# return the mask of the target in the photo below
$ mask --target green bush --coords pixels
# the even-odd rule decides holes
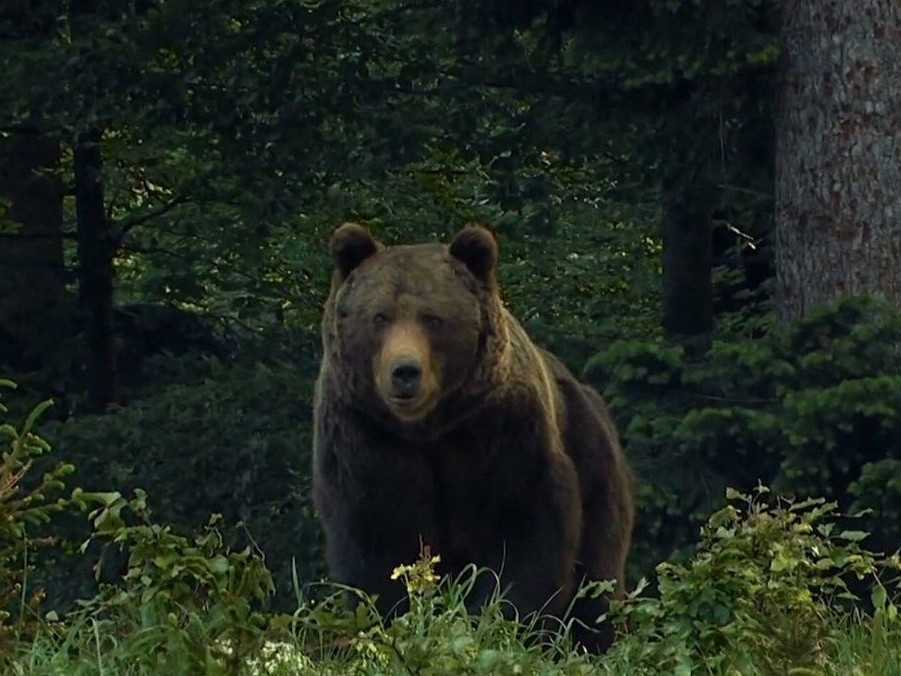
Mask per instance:
[[[244,661],[260,650],[269,619],[259,609],[274,590],[272,578],[259,553],[248,547],[239,552],[227,548],[220,531],[221,517],[215,514],[194,537],[185,537],[152,520],[146,493],[139,491],[128,501],[118,493],[89,493],[76,489],[71,500],[87,511],[92,527],[91,540],[107,541],[128,551],[127,572],[117,585],[104,585],[92,600],[78,602],[78,609],[67,615],[63,641],[75,643],[85,651],[79,658],[89,664],[97,653],[106,653],[106,660],[121,661],[144,673],[240,673]]]
[[[302,606],[295,614],[291,625],[293,640],[315,658],[316,669],[309,669],[311,674],[353,673],[370,675],[417,674],[424,676],[448,676],[458,674],[545,674],[552,676],[596,674],[597,664],[582,651],[573,650],[557,624],[551,633],[536,621],[522,624],[508,617],[506,602],[497,594],[476,617],[468,613],[464,600],[479,575],[492,575],[491,571],[470,568],[455,580],[439,580],[433,569],[440,558],[425,551],[418,562],[397,566],[392,577],[406,586],[410,610],[390,622],[379,616],[372,599],[360,591],[352,591],[358,602],[355,612],[346,610],[345,595],[328,597],[323,603]]]
[[[141,488],[151,496],[153,510],[159,520],[187,532],[204,525],[211,513],[221,514],[226,525],[222,531],[227,544],[238,549],[253,543],[263,552],[277,584],[276,606],[287,608],[295,601],[292,578],[295,568],[302,581],[318,580],[323,571],[320,529],[313,513],[309,487],[312,388],[315,358],[298,365],[285,364],[196,362],[158,357],[153,362],[169,383],[126,407],[104,415],[79,417],[46,426],[46,435],[77,467],[74,483],[89,492],[117,491],[127,494]],[[56,608],[65,609],[76,599],[92,597],[96,589],[89,566],[81,558],[64,561],[46,573]],[[106,547],[105,578],[110,581],[125,566],[113,549]],[[68,520],[68,538],[80,542],[89,536],[83,520]],[[88,552],[95,557],[100,547],[95,545]]]
[[[37,479],[33,476],[34,461],[50,451],[50,445],[32,430],[41,415],[53,402],[47,401],[35,408],[23,423],[18,427],[0,420],[0,667],[12,643],[34,633],[39,617],[39,608],[44,594],[31,586],[34,568],[35,550],[52,544],[53,540],[40,532],[53,515],[65,509],[67,502],[59,496],[64,487],[63,478],[73,471],[71,465],[58,463]],[[15,388],[14,384],[7,380],[0,380],[0,388]],[[0,415],[5,415],[8,409],[0,402]]]
[[[72,501],[89,510],[93,538],[121,544],[128,550],[127,573],[118,584],[103,587],[98,595],[56,623],[43,625],[31,645],[21,645],[10,663],[11,673],[26,675],[127,673],[139,675],[180,673],[216,676],[320,676],[341,674],[449,676],[453,674],[641,675],[706,673],[727,676],[845,676],[898,676],[901,672],[901,633],[896,594],[879,582],[880,569],[901,567],[899,556],[883,559],[861,547],[864,532],[844,530],[835,522],[836,505],[817,498],[798,502],[770,497],[762,486],[751,496],[729,491],[727,506],[708,518],[698,550],[687,562],[660,564],[656,594],[646,595],[644,585],[613,606],[606,621],[615,621],[619,640],[606,656],[590,656],[570,645],[565,624],[520,623],[510,618],[502,595],[495,595],[477,616],[468,614],[464,600],[478,576],[492,573],[471,568],[455,580],[439,580],[433,569],[439,558],[424,550],[418,562],[398,565],[392,577],[406,587],[409,611],[389,621],[376,612],[374,601],[360,591],[338,588],[338,593],[316,601],[303,597],[292,615],[272,615],[259,609],[272,590],[272,581],[257,551],[228,549],[218,531],[216,517],[194,537],[185,537],[151,520],[143,492],[126,501],[119,493],[91,494],[75,490]],[[843,609],[841,600],[854,598],[848,587],[857,580],[870,587],[874,613]],[[348,590],[356,601],[348,607]]]
[[[136,490],[134,499],[126,500],[118,492],[88,492],[76,487],[69,500],[57,497],[64,488],[63,478],[74,472],[73,465],[58,463],[36,478],[36,463],[52,448],[32,430],[51,401],[36,407],[20,426],[0,422],[0,435],[6,442],[0,464],[0,668],[5,673],[104,673],[104,659],[138,673],[243,673],[248,656],[259,652],[271,618],[260,611],[275,589],[260,552],[250,546],[236,552],[223,541],[221,515],[215,515],[191,538],[153,521],[145,491]],[[35,549],[58,550],[59,539],[39,536],[52,517],[57,523],[62,512],[74,517],[79,509],[88,513],[89,535],[76,554],[82,560],[91,543],[98,542],[128,552],[125,573],[116,585],[103,585],[93,599],[80,601],[69,614],[41,613],[42,592],[34,589]],[[71,575],[70,562],[56,561],[58,575]],[[0,387],[15,387],[10,381],[0,380]],[[99,576],[102,560],[93,567]],[[0,414],[8,410],[0,403]]]
[[[864,464],[861,470],[859,478],[849,486],[849,492],[854,499],[852,505],[855,510],[868,511],[877,516],[879,526],[882,530],[880,539],[883,544],[897,543],[901,542],[901,459],[893,458]]]
[[[897,555],[887,561],[859,546],[867,533],[837,528],[836,505],[817,498],[797,502],[769,496],[767,488],[759,487],[749,496],[729,489],[727,506],[712,515],[702,529],[698,552],[686,563],[664,563],[657,566],[659,596],[640,596],[641,588],[613,610],[619,624],[629,630],[615,647],[611,662],[628,674],[691,673],[760,674],[765,675],[843,673],[835,666],[837,645],[842,643],[843,624],[839,610],[841,599],[857,600],[848,585],[864,580],[871,587],[875,608],[873,641],[882,640],[889,625],[896,633],[899,628],[897,609],[877,575],[885,567],[897,571],[901,565]],[[888,665],[899,659],[897,652],[876,657],[869,673],[884,674]],[[855,673],[865,673],[857,663]]]
[[[786,494],[801,496],[819,495],[838,500],[843,509],[854,512],[868,507],[873,510],[863,526],[874,534],[874,546],[893,550],[901,544],[899,529],[901,434],[901,315],[884,301],[849,298],[790,326],[773,328],[760,338],[719,340],[705,356],[689,357],[682,348],[659,342],[618,342],[588,361],[584,376],[609,398],[629,454],[639,471],[641,516],[634,559],[637,569],[646,571],[691,541],[705,515],[720,505],[726,485],[749,491],[760,480]]]

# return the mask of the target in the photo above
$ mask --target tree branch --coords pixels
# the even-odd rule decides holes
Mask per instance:
[[[118,238],[120,243],[126,234],[134,228],[160,217],[171,211],[182,204],[187,203],[190,199],[190,194],[183,194],[174,198],[169,202],[159,208],[138,216],[123,220],[118,226]]]

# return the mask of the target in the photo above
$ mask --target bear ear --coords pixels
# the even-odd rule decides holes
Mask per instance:
[[[493,283],[495,278],[495,271],[498,259],[498,246],[494,235],[486,226],[471,224],[464,227],[454,238],[449,247],[450,254],[465,264],[475,277],[484,283],[489,284]]]
[[[337,269],[342,279],[346,277],[365,260],[377,252],[381,245],[374,239],[366,228],[356,223],[344,223],[335,230],[331,238],[330,247]]]

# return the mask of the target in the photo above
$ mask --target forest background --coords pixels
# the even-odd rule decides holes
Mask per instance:
[[[901,243],[901,19],[893,0],[801,2],[754,0],[529,1],[331,0],[18,0],[0,5],[0,375],[20,385],[9,404],[14,421],[50,395],[40,432],[76,471],[67,483],[93,492],[146,490],[157,520],[190,531],[221,513],[225,540],[236,548],[250,542],[262,552],[275,581],[274,608],[294,604],[296,587],[322,578],[321,534],[310,504],[311,394],[320,354],[318,325],[329,276],[328,235],[343,220],[363,221],[386,243],[445,240],[465,222],[488,222],[500,237],[504,299],[533,336],[608,397],[639,482],[639,517],[630,578],[652,575],[656,564],[689,555],[708,516],[724,504],[727,486],[748,492],[761,482],[788,496],[824,496],[854,514],[871,547],[891,553],[901,544]],[[92,566],[101,554],[112,580],[123,555],[91,546],[88,556],[58,548],[46,554],[37,574],[59,612],[97,591]],[[72,543],[88,537],[85,520],[65,516],[61,528]]]

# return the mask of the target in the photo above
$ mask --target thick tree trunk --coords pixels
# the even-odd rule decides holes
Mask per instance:
[[[683,341],[688,340],[702,349],[711,335],[713,324],[712,248],[711,209],[708,191],[701,189],[696,190],[672,186],[664,189],[663,237],[663,329],[671,339]]]
[[[43,335],[50,336],[54,330],[52,323],[59,320],[55,312],[63,300],[65,291],[62,234],[63,212],[63,192],[59,172],[60,149],[58,142],[37,131],[19,131],[0,142],[0,196],[8,209],[0,208],[0,219],[17,224],[16,232],[0,232],[0,329],[9,335],[9,348],[16,354],[0,354],[0,359],[24,369],[38,367]]]
[[[776,123],[776,248],[780,314],[786,320],[802,317],[817,305],[853,294],[882,294],[901,307],[901,3],[897,0],[787,0],[782,4],[784,53],[780,99]]]
[[[115,400],[116,381],[115,376],[115,354],[113,336],[113,256],[115,248],[105,214],[102,172],[101,134],[97,129],[79,135],[74,152],[74,167],[76,187],[76,206],[78,227],[79,301],[87,319],[87,380],[89,400],[93,408],[100,410]]]

